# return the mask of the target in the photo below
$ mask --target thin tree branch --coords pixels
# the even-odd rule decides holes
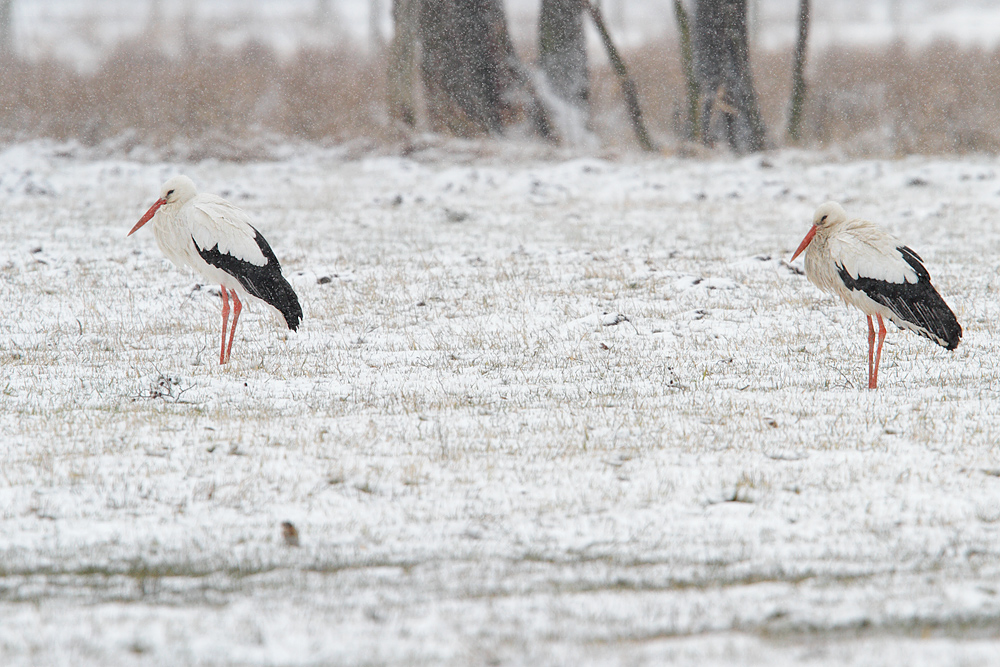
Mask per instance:
[[[607,51],[609,59],[621,86],[630,120],[638,141],[643,150],[653,152],[657,150],[644,125],[636,85],[629,75],[625,64],[614,44],[598,7],[588,0],[581,0],[584,4],[594,23]]]
[[[701,137],[701,132],[699,114],[699,107],[700,91],[698,82],[694,72],[694,66],[693,49],[690,31],[690,20],[681,0],[674,0],[674,7],[680,33],[682,68],[687,84],[688,121],[691,139],[698,142]]]
[[[808,35],[809,13],[809,0],[800,0],[798,19],[798,36],[794,55],[793,76],[793,82],[789,121],[787,134],[790,141],[795,142],[800,141],[800,129],[806,94],[806,84],[804,78],[804,68]]]

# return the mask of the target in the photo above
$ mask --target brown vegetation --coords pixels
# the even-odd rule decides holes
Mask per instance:
[[[115,151],[143,145],[191,158],[210,156],[238,159],[260,154],[263,147],[287,140],[337,144],[357,139],[392,150],[409,131],[392,125],[386,112],[384,64],[344,50],[304,50],[289,60],[280,60],[269,48],[253,43],[235,52],[191,43],[179,59],[134,43],[116,50],[94,73],[81,73],[62,63],[9,60],[0,65],[0,143],[43,137],[113,147]],[[837,148],[850,155],[896,155],[912,153],[1000,153],[1000,50],[989,52],[941,42],[919,50],[896,45],[878,49],[832,49],[811,56],[807,76],[809,87],[800,145],[809,148]],[[662,41],[625,54],[635,77],[650,130],[666,146],[680,147],[685,140],[686,91],[676,44]],[[771,145],[782,143],[791,85],[791,52],[754,54],[754,77]],[[635,147],[614,75],[606,64],[592,66],[592,127],[606,146]]]
[[[1000,50],[963,49],[952,43],[937,43],[923,49],[910,49],[899,44],[877,49],[837,48],[811,55],[806,74],[808,89],[800,146],[808,148],[837,148],[853,156],[1000,152]],[[682,138],[686,112],[685,91],[678,50],[674,44],[650,45],[630,55],[654,133]],[[792,76],[792,52],[760,52],[753,58],[754,79],[771,145],[782,145],[791,92]],[[606,72],[598,71],[594,106],[606,114],[614,104],[613,80]],[[600,121],[602,137],[611,135],[607,118]]]

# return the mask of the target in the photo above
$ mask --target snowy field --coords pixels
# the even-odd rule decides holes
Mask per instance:
[[[733,664],[984,665],[1000,661],[1000,342],[993,329],[1000,316],[1000,160],[984,158],[846,162],[827,154],[785,152],[743,159],[553,157],[542,148],[430,142],[407,158],[352,156],[344,151],[290,148],[280,162],[245,164],[94,160],[77,147],[38,143],[5,148],[0,159],[0,664],[13,665],[224,665]],[[850,212],[878,220],[919,251],[966,331],[953,354],[894,327],[887,338],[878,391],[866,391],[866,330],[863,316],[821,294],[786,260],[808,229],[816,204],[837,197]],[[167,264],[148,229],[124,238],[168,177],[180,171],[250,210],[302,299],[306,319],[298,334],[282,330],[257,303],[244,312],[230,366],[217,365],[220,303],[217,289]],[[283,543],[281,521],[298,526],[301,547]]]

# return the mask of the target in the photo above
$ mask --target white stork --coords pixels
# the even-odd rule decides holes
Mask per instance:
[[[214,195],[198,193],[192,179],[180,174],[163,183],[160,197],[130,231],[128,237],[152,219],[155,240],[161,250],[175,265],[192,269],[211,282],[220,284],[222,300],[222,337],[220,364],[229,362],[236,327],[242,308],[241,298],[254,297],[281,313],[289,329],[296,330],[303,315],[296,293],[282,275],[279,262],[264,237],[251,225],[248,215],[230,202]],[[227,331],[230,294],[232,298],[234,314],[227,347]]]
[[[847,303],[856,307],[867,315],[869,335],[869,389],[876,388],[882,347],[886,332],[883,317],[888,318],[899,327],[919,334],[950,350],[957,348],[962,335],[962,329],[954,314],[931,283],[929,273],[916,253],[873,223],[858,219],[848,219],[844,210],[838,203],[830,201],[821,205],[814,214],[813,225],[793,255],[791,261],[805,250],[805,268],[808,279],[821,289],[839,296]],[[873,355],[875,336],[872,316],[877,318],[879,325],[877,352]]]

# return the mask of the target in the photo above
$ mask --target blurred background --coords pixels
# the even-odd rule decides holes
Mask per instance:
[[[189,159],[212,156],[236,160],[265,157],[287,143],[350,144],[363,151],[410,151],[425,136],[478,134],[429,119],[417,76],[414,116],[401,123],[387,99],[387,73],[400,0],[178,0],[0,0],[0,141],[6,143],[41,138],[70,141],[116,153],[144,150]],[[995,152],[1000,151],[1000,4],[994,0],[843,0],[811,4],[804,76],[809,88],[796,146],[838,150],[851,156]],[[686,85],[676,3],[695,20],[696,0],[601,0],[595,3],[636,87],[642,114],[657,151],[682,152],[695,145],[687,118]],[[799,0],[744,0],[752,76],[766,132],[766,149],[790,144],[787,133]],[[584,20],[588,86],[584,139],[540,140],[590,150],[639,150],[617,76],[593,20]],[[539,17],[543,0],[499,0],[516,58],[530,88],[539,64]],[[530,111],[484,134],[516,140],[538,141]]]

